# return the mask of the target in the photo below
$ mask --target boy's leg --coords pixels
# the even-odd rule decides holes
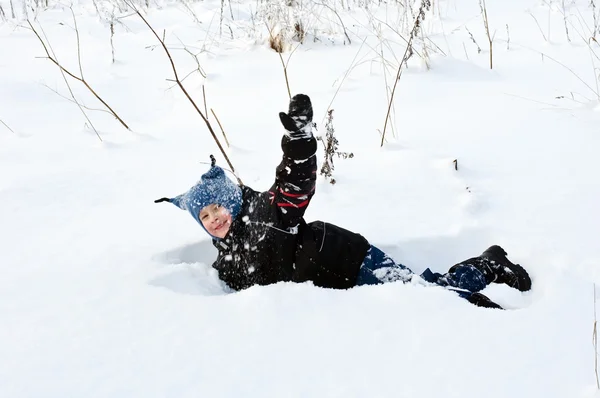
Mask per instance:
[[[492,301],[486,296],[478,292],[486,287],[487,283],[483,274],[473,266],[467,265],[455,268],[452,272],[442,275],[438,273],[434,273],[428,268],[420,275],[423,279],[431,283],[437,284],[457,293],[461,297],[473,304],[480,307],[502,309],[502,307]]]
[[[409,268],[401,264],[397,263],[390,257],[375,246],[371,246],[367,253],[359,271],[356,286],[367,285],[372,285],[398,281],[407,282],[411,280],[413,273]]]
[[[447,287],[453,287],[471,292],[477,292],[483,290],[487,285],[486,278],[482,272],[472,265],[468,264],[463,264],[459,266],[456,266],[449,272],[445,274],[434,273],[428,268],[419,276],[428,282]]]
[[[480,256],[468,259],[451,267],[447,273],[443,275],[435,273],[428,269],[424,271],[421,277],[427,281],[433,283],[443,286],[449,286],[467,290],[471,292],[477,292],[483,289],[491,283],[503,283],[508,285],[521,291],[528,291],[531,287],[531,280],[528,274],[520,265],[511,263],[506,257],[506,253],[500,246],[494,245],[489,248],[485,251]]]
[[[518,264],[514,264],[508,260],[506,251],[498,245],[495,245],[490,247],[479,256],[464,261],[450,268],[449,274],[455,273],[462,268],[466,266],[474,267],[484,275],[487,284],[494,283],[505,284],[521,291],[527,291],[531,289],[531,280],[525,269]]]

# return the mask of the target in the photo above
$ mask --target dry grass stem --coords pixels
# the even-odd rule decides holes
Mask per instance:
[[[476,41],[473,35],[466,26],[465,28],[469,35],[472,42],[476,45],[478,53],[481,53],[482,51],[480,47]]]
[[[355,157],[353,153],[343,152],[338,151],[339,142],[335,136],[335,130],[333,124],[333,109],[329,109],[327,112],[326,132],[325,139],[317,138],[322,141],[324,145],[324,160],[320,172],[331,184],[335,184],[337,182],[333,177],[334,166],[333,157],[336,156],[340,158],[346,159]]]
[[[287,70],[287,67],[291,58],[291,57],[299,45],[294,49],[288,58],[287,62],[284,61],[282,54],[284,50],[283,35],[282,31],[278,32],[277,36],[273,36],[273,30],[265,21],[265,26],[266,26],[270,36],[270,41],[269,39],[270,47],[276,52],[277,52],[281,62],[283,70],[286,86],[290,101],[292,99],[291,92]]]
[[[383,130],[381,136],[381,147],[384,144],[387,127],[389,121],[397,85],[401,77],[403,71],[403,67],[407,62],[413,53],[412,44],[414,38],[417,37],[422,22],[425,18],[425,11],[430,9],[431,5],[430,0],[422,0],[421,4],[411,30],[408,42],[405,52],[399,65],[393,87],[391,92]]]
[[[550,56],[545,53],[539,51],[523,45],[518,45],[521,47],[533,52],[540,54],[543,60],[547,58],[552,61],[561,66],[570,72],[574,76],[592,92],[593,92],[598,100],[600,100],[600,91],[593,88],[587,83],[571,68],[567,66],[563,63]]]
[[[333,12],[337,17],[343,29],[344,33],[345,36],[348,41],[348,44],[352,44],[351,40],[348,34],[345,26],[342,19],[336,10],[330,6],[326,4],[322,3],[314,3],[315,5],[319,5],[327,8]]]
[[[324,122],[333,103],[345,80],[354,67],[354,64],[362,48],[365,43],[367,38],[366,37],[364,38],[362,43],[354,57],[350,65],[350,66],[345,73],[329,104],[327,108],[326,116],[325,116],[321,123],[323,123]]]
[[[592,13],[594,22],[594,26],[593,37],[595,37],[596,36],[598,32],[598,28],[599,24],[598,25],[598,20],[596,12],[596,7],[595,2],[596,1],[592,0],[590,2],[590,4],[592,8]]]
[[[110,25],[110,42],[111,46],[112,62],[114,65],[115,61],[115,53],[114,42],[113,40],[115,31],[114,28],[114,21],[111,20]]]
[[[490,33],[489,27],[489,23],[486,4],[485,0],[480,0],[480,6],[482,13],[485,31],[488,39],[489,49],[489,57],[490,69],[493,69],[493,38]]]

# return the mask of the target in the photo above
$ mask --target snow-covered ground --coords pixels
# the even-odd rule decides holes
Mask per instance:
[[[389,94],[414,16],[397,2],[298,2],[290,9],[273,2],[238,1],[224,4],[222,25],[220,1],[152,3],[142,11],[169,46],[181,77],[187,89],[204,111],[203,84],[211,121],[221,136],[210,109],[216,112],[232,145],[227,151],[242,181],[255,189],[268,189],[281,155],[278,112],[287,108],[288,96],[280,56],[268,47],[265,19],[284,10],[302,22],[307,34],[303,46],[294,41],[286,54],[291,92],[311,95],[320,134],[324,134],[326,109],[334,109],[334,126],[341,150],[354,153],[353,159],[335,160],[335,186],[321,178],[306,218],[330,221],[360,233],[417,272],[429,267],[439,272],[498,243],[531,272],[533,289],[525,294],[494,284],[483,292],[509,309],[501,311],[476,308],[447,290],[398,283],[341,291],[284,283],[231,294],[209,266],[216,254],[207,236],[187,214],[168,204],[153,204],[153,199],[182,193],[206,171],[211,153],[223,167],[226,163],[199,115],[174,83],[170,63],[158,42],[139,17],[108,2],[79,1],[71,10],[64,4],[38,8],[28,1],[28,15],[34,27],[66,69],[79,76],[75,15],[81,47],[81,67],[85,79],[131,128],[130,132],[105,112],[85,110],[101,141],[71,97],[63,78],[24,19],[22,4],[14,0],[15,19],[8,0],[0,2],[0,64],[0,397],[533,397],[548,398],[597,397],[592,338],[594,311],[593,283],[600,283],[600,127],[598,76],[600,46],[593,38],[597,9],[587,0],[487,0],[489,27],[494,38],[493,69],[489,69],[489,48],[478,1],[434,0],[395,93],[393,124],[380,148]],[[68,78],[75,97],[89,108],[103,108],[80,83]],[[111,18],[114,26],[112,62]]]

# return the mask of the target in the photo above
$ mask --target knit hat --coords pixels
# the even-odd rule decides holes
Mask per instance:
[[[186,192],[173,198],[164,198],[156,200],[156,203],[165,201],[169,201],[183,210],[187,210],[198,223],[206,230],[199,218],[199,212],[206,206],[214,203],[223,206],[231,215],[234,220],[239,213],[242,203],[242,191],[240,187],[226,176],[223,169],[213,163],[211,169],[203,175],[199,181]]]

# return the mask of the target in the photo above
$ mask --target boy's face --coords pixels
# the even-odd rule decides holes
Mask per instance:
[[[217,204],[211,204],[204,207],[199,214],[199,219],[206,230],[212,235],[219,238],[224,238],[228,232],[232,221],[232,217],[228,210]]]

